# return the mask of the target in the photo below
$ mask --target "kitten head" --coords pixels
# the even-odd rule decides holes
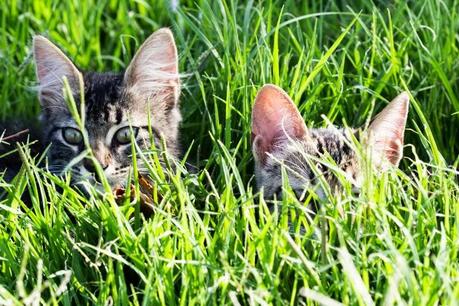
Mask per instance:
[[[306,190],[318,185],[318,175],[322,176],[332,188],[340,186],[338,180],[325,165],[317,162],[326,155],[332,158],[338,167],[343,170],[349,180],[358,188],[362,177],[359,167],[360,162],[358,156],[350,146],[350,134],[355,131],[335,128],[317,129],[308,129],[303,119],[289,96],[281,89],[273,85],[265,85],[259,92],[255,100],[252,115],[252,148],[255,161],[255,172],[258,188],[263,187],[265,196],[269,198],[275,195],[280,196],[282,191],[281,167],[284,166],[292,189],[299,196]],[[402,157],[404,131],[408,112],[409,100],[407,93],[402,93],[397,97],[378,114],[370,125],[362,142],[363,146],[367,147],[373,164],[379,169],[386,169],[389,165],[397,166]],[[316,165],[316,172],[311,168],[312,163]],[[319,188],[315,191],[321,196]]]
[[[36,72],[39,83],[39,94],[42,110],[41,117],[44,143],[51,144],[48,153],[49,170],[60,174],[71,165],[72,181],[78,183],[87,180],[96,181],[94,159],[80,158],[85,148],[82,134],[86,135],[95,158],[103,170],[111,186],[121,185],[126,181],[131,165],[131,139],[133,137],[142,150],[153,147],[148,126],[150,122],[154,142],[158,148],[163,140],[172,156],[177,155],[178,145],[178,126],[181,119],[178,106],[179,90],[179,81],[177,52],[173,36],[169,29],[161,29],[154,33],[142,44],[124,73],[107,73],[81,72],[61,50],[44,37],[35,35],[33,43]],[[64,96],[63,77],[67,78],[76,103],[80,106],[80,78],[83,82],[85,115],[84,130],[80,130],[69,110]]]

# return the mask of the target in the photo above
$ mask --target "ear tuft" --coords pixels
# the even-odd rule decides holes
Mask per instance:
[[[274,149],[274,145],[278,142],[289,138],[304,138],[307,134],[307,129],[303,119],[299,113],[297,108],[286,92],[277,86],[270,84],[266,84],[258,93],[253,107],[252,116],[252,137],[254,149],[254,154],[262,161],[266,152],[270,152]]]
[[[403,145],[405,128],[409,107],[409,94],[406,92],[402,92],[379,113],[373,120],[369,127],[369,143],[371,147],[373,161],[379,166],[385,167],[384,160],[397,167],[403,155]]]
[[[80,73],[68,57],[55,45],[43,36],[38,35],[33,38],[34,59],[36,66],[36,73],[39,83],[40,101],[44,109],[61,109],[66,108],[63,93],[63,78],[66,77],[73,92],[76,93],[79,87],[79,81]]]

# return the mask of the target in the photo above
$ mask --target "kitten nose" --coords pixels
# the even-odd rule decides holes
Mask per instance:
[[[88,171],[92,173],[96,173],[96,167],[92,159],[87,158],[83,160],[83,165],[86,169]],[[107,164],[103,164],[99,162],[103,170],[107,169],[108,165],[108,162]]]

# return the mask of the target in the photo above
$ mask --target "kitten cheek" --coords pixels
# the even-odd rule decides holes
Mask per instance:
[[[353,187],[352,189],[354,193],[360,193],[360,191],[363,185],[363,181],[364,179],[362,175],[358,174],[354,179],[353,183]]]
[[[361,174],[357,171],[350,169],[349,169],[345,172],[345,176],[347,180],[351,183],[353,187],[352,188],[354,193],[357,193],[353,190],[360,190],[360,187],[361,189],[363,182],[363,178]]]

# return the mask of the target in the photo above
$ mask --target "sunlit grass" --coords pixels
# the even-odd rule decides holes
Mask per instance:
[[[152,31],[166,25],[172,28],[179,48],[183,87],[181,101],[183,119],[182,142],[185,159],[161,170],[156,152],[145,152],[142,158],[151,160],[151,175],[162,197],[156,204],[153,216],[147,220],[138,214],[139,201],[135,199],[119,206],[111,196],[99,194],[87,198],[69,186],[69,177],[59,178],[36,166],[39,158],[30,154],[28,146],[19,147],[25,163],[19,175],[11,182],[0,181],[0,303],[24,304],[38,299],[45,304],[153,304],[176,305],[201,304],[358,304],[454,305],[459,299],[459,215],[458,154],[459,98],[458,1],[423,1],[393,4],[363,1],[335,1],[303,3],[296,1],[175,1],[174,8],[169,1],[13,1],[0,3],[0,117],[34,118],[39,110],[31,53],[32,34],[46,34],[84,69],[102,71],[123,70],[140,44]],[[281,86],[292,96],[308,126],[327,126],[327,119],[339,125],[362,126],[397,94],[407,89],[412,97],[401,167],[380,175],[370,173],[358,197],[347,188],[339,195],[330,194],[313,220],[294,196],[286,196],[271,214],[270,205],[255,189],[250,138],[251,107],[258,88],[269,82]],[[200,170],[189,172],[184,162],[192,163]]]

